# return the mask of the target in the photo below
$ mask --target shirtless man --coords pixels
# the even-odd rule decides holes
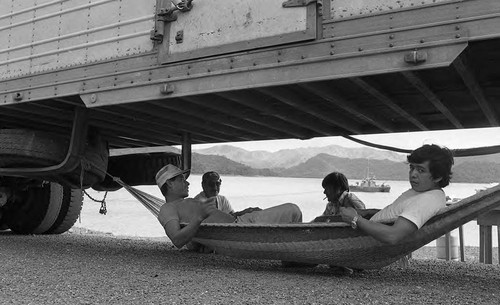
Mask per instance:
[[[195,235],[201,223],[232,223],[236,222],[241,223],[285,223],[302,222],[302,214],[299,208],[295,204],[287,203],[260,211],[251,212],[236,217],[218,210],[215,206],[215,201],[210,199],[204,202],[190,198],[186,198],[189,194],[189,184],[184,175],[190,170],[182,170],[173,165],[169,164],[159,170],[156,176],[156,180],[157,184],[165,198],[166,202],[160,209],[158,220],[164,228],[167,235],[176,247],[180,248],[187,244]],[[187,223],[187,225],[181,228],[180,223]]]
[[[341,207],[340,210],[343,221],[350,224],[354,228],[358,228],[381,242],[395,244],[419,229],[432,217],[438,214],[440,210],[446,206],[446,197],[442,188],[449,184],[451,176],[451,168],[454,162],[451,151],[436,145],[425,145],[411,152],[407,157],[409,165],[409,180],[411,188],[398,197],[393,203],[376,213],[370,220],[360,217],[355,209]],[[387,222],[394,221],[394,225],[387,225],[379,222]]]

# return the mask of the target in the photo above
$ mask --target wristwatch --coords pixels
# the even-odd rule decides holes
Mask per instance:
[[[355,215],[351,221],[351,227],[354,229],[358,228],[357,227],[358,215]]]

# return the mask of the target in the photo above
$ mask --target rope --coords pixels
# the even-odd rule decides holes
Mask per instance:
[[[490,146],[473,148],[461,149],[451,149],[454,157],[463,157],[483,155],[493,154],[500,153],[500,145],[496,145],[494,146]],[[396,147],[383,145],[370,142],[355,138],[351,136],[347,135],[341,135],[345,138],[363,145],[380,149],[387,150],[395,152],[410,154],[413,150],[398,148]]]
[[[122,181],[119,177],[115,177],[103,170],[96,166],[91,161],[85,160],[89,166],[93,166],[96,170],[110,177],[112,180],[120,185],[132,195],[148,209],[153,215],[157,217],[159,213],[160,207],[166,202],[162,199],[154,196],[133,187],[128,185]],[[93,198],[82,188],[83,192],[92,200],[97,202],[101,202],[101,208],[99,212],[102,214],[106,214],[106,206],[105,199],[108,192],[106,191],[103,200],[97,200]],[[81,178],[81,187],[83,182],[83,172]],[[82,158],[83,163],[84,158]]]

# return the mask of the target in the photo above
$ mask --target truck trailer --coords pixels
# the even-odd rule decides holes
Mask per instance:
[[[192,144],[318,137],[475,128],[499,127],[500,109],[500,0],[141,0],[2,0],[0,4],[0,179],[0,228],[23,234],[50,234],[66,232],[74,224],[81,210],[83,189],[114,191],[120,187],[111,177],[117,177],[131,186],[153,184],[156,171],[167,163],[190,169]],[[182,146],[181,153],[174,153],[163,147]],[[123,155],[113,153],[124,149],[130,153]]]

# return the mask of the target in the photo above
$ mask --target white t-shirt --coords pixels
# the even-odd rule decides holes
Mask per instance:
[[[446,205],[446,200],[444,191],[441,189],[432,190],[424,192],[418,192],[412,189],[409,189],[403,193],[391,204],[374,215],[370,220],[378,222],[393,222],[399,217],[403,217],[415,224],[420,229],[428,220],[440,212]]]
[[[216,198],[216,203],[217,209],[221,211],[229,214],[230,213],[234,213],[234,211],[229,202],[227,198],[221,195],[217,195]],[[193,198],[204,202],[208,199],[203,191],[197,195]]]

